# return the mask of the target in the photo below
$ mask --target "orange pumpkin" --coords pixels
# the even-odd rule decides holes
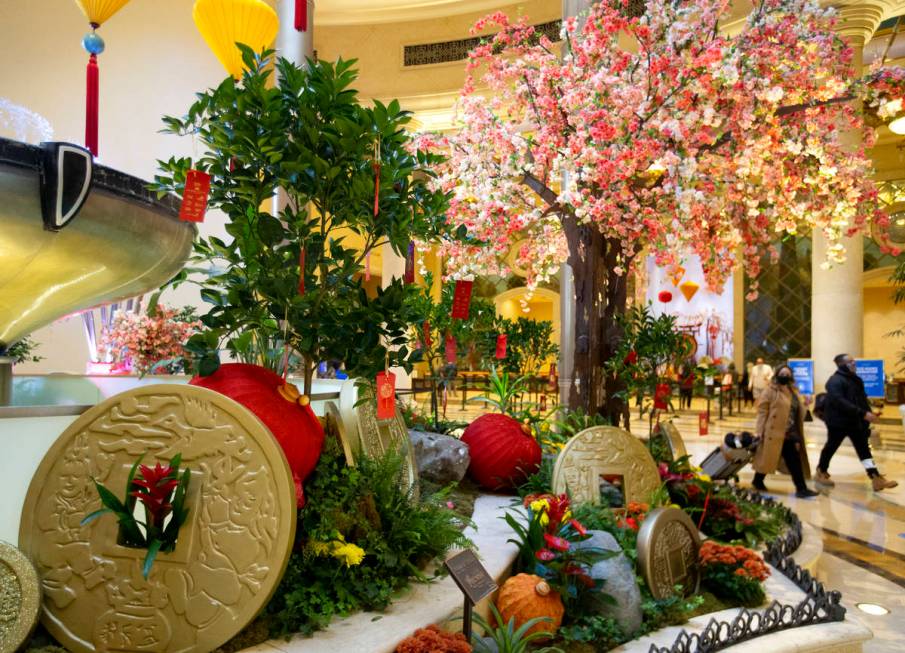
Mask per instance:
[[[514,616],[516,628],[533,618],[546,617],[552,620],[538,623],[528,630],[528,633],[543,632],[554,635],[561,624],[564,613],[564,607],[559,593],[552,589],[548,583],[537,575],[519,574],[508,579],[501,588],[496,602],[505,626]]]

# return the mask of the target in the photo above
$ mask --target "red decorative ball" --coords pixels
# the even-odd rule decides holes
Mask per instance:
[[[658,294],[658,298],[661,303],[668,303],[672,301],[673,297],[672,293],[668,290],[664,290]]]
[[[210,389],[229,397],[249,410],[271,431],[285,453],[295,482],[298,506],[303,507],[305,502],[302,483],[313,470],[317,463],[323,447],[324,435],[323,427],[310,406],[289,401],[280,394],[278,389],[285,384],[281,376],[263,367],[247,364],[223,363],[213,375],[201,377],[196,375],[189,384]]]
[[[472,478],[482,487],[489,490],[512,490],[530,475],[536,472],[540,465],[542,454],[541,447],[534,438],[526,434],[519,422],[511,417],[501,414],[486,414],[473,421],[465,430],[461,440],[468,445],[471,461],[468,471]]]

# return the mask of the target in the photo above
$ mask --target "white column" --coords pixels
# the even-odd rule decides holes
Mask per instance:
[[[574,284],[572,268],[565,262],[560,268],[560,352],[558,368],[560,405],[568,405],[570,392],[573,381],[572,376],[574,359],[575,337],[575,307]]]
[[[815,230],[812,234],[812,300],[811,323],[811,355],[814,361],[816,391],[822,391],[827,380],[835,370],[833,359],[837,354],[845,353],[857,358],[863,353],[863,238],[860,234],[843,240],[846,254],[845,263],[824,267],[828,243],[822,232]],[[845,34],[853,50],[853,64],[858,75],[862,68],[862,51],[864,39],[855,34]],[[845,134],[845,140],[854,148],[860,144],[862,134],[852,131]]]
[[[403,278],[405,270],[405,257],[397,254],[388,243],[384,243],[380,248],[381,260],[381,288],[387,288],[394,279],[399,279]],[[390,369],[396,376],[396,389],[410,389],[412,385],[410,375],[402,368],[398,367],[394,367]]]
[[[280,23],[280,27],[276,41],[276,48],[278,55],[288,59],[297,65],[304,65],[306,58],[313,58],[314,52],[313,46],[314,42],[314,0],[308,0],[307,4],[308,18],[306,31],[302,32],[295,29],[295,0],[278,0],[277,9]]]

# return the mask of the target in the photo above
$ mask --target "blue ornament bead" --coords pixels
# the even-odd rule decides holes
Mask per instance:
[[[99,55],[105,50],[105,44],[102,38],[95,32],[91,31],[84,36],[82,42],[84,48],[89,54]]]

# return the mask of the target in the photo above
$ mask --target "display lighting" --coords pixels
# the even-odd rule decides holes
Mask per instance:
[[[888,609],[880,605],[871,603],[857,603],[855,607],[862,611],[873,616],[883,616],[890,613]]]
[[[889,130],[898,135],[905,135],[905,115],[896,118],[888,124]]]

